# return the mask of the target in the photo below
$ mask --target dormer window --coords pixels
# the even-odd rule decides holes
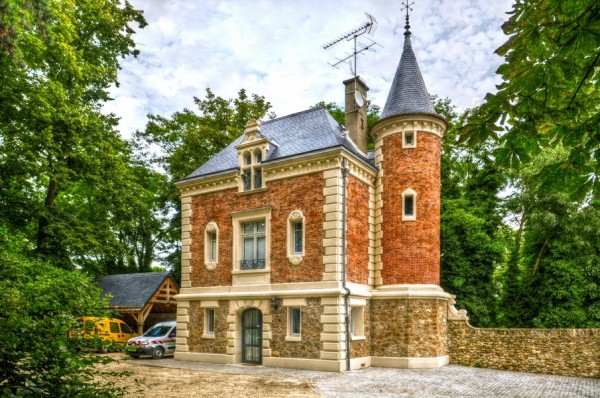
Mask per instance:
[[[244,156],[244,164],[242,170],[242,176],[244,191],[262,188],[262,154],[260,150],[258,150],[253,153],[246,153]]]
[[[245,136],[242,142],[236,148],[238,151],[238,164],[240,168],[240,181],[239,190],[245,192],[265,188],[263,177],[262,163],[269,149],[270,139],[263,137],[260,133],[260,123],[252,118],[245,126]]]

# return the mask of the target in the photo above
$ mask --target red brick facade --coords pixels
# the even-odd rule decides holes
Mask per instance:
[[[369,199],[369,188],[367,184],[351,176],[348,180],[347,195],[347,281],[362,284],[368,284],[369,270]]]
[[[416,148],[402,148],[402,134],[396,134],[384,138],[382,149],[383,159],[381,166],[383,170],[383,190],[382,197],[383,203],[382,274],[383,284],[439,284],[440,270],[440,159],[441,153],[440,138],[430,133],[417,132]],[[409,188],[416,192],[416,221],[402,221],[402,193]]]
[[[271,219],[271,244],[270,253],[271,283],[305,282],[322,280],[323,270],[322,249],[323,235],[323,208],[324,200],[323,191],[324,181],[321,173],[314,174],[269,182],[266,190],[254,193],[239,195],[237,189],[222,191],[195,196],[192,200],[191,267],[190,279],[192,287],[219,286],[232,286],[232,260],[233,230],[231,213],[239,211],[268,206],[272,206]],[[287,259],[287,226],[289,214],[295,210],[301,210],[305,218],[305,257],[299,265],[292,265]],[[204,233],[208,222],[215,222],[218,227],[218,263],[216,269],[212,271],[207,270],[204,264]]]

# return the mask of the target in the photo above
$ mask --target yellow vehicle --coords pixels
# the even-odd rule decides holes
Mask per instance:
[[[79,336],[83,338],[88,338],[97,337],[103,342],[110,343],[107,345],[102,345],[100,351],[106,352],[108,349],[107,347],[115,343],[121,347],[125,345],[129,339],[137,335],[126,323],[119,319],[113,318],[101,318],[84,316],[77,318],[78,326],[73,330],[69,332],[69,337]]]

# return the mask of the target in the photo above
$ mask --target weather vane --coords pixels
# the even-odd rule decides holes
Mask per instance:
[[[404,34],[405,36],[409,36],[411,35],[410,31],[409,16],[409,11],[410,11],[414,10],[410,7],[415,4],[413,3],[415,2],[410,2],[410,4],[408,0],[401,3],[403,7],[401,8],[401,12],[402,11],[406,10],[406,21],[405,30],[406,30]]]
[[[344,40],[348,41],[353,40],[354,44],[353,51],[352,53],[347,53],[346,57],[341,59],[336,57],[336,62],[329,65],[336,67],[341,63],[348,61],[355,78],[357,77],[357,70],[356,63],[357,55],[368,50],[370,51],[374,51],[373,46],[380,45],[371,39],[368,39],[371,43],[365,44],[357,42],[358,37],[366,34],[373,35],[376,29],[377,21],[372,15],[365,13],[368,18],[362,25],[331,41],[324,45],[323,44],[323,49],[327,50],[336,44]]]

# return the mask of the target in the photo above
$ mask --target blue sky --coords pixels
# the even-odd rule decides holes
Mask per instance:
[[[315,0],[294,1],[288,0],[128,0],[137,8],[143,10],[149,25],[134,36],[141,53],[139,57],[122,60],[119,76],[120,87],[112,89],[113,101],[105,106],[106,112],[112,112],[121,118],[120,129],[124,137],[145,126],[148,112],[165,116],[186,108],[194,108],[193,96],[204,98],[206,87],[219,96],[232,99],[242,87],[248,92],[266,96],[278,117],[304,110],[320,101],[343,103],[343,81],[353,76],[348,65],[332,68],[329,64],[352,50],[351,42],[342,42],[326,51],[321,48],[326,43],[364,23],[366,11],[377,19],[378,25],[372,38],[380,45],[375,51],[358,56],[358,72],[370,88],[369,99],[383,107],[401,54],[405,20],[400,0],[347,0],[343,1]],[[410,18],[413,47],[429,93],[449,98],[461,109],[479,104],[486,93],[495,91],[495,84],[501,83],[494,72],[503,60],[493,52],[508,38],[500,30],[513,4],[508,0],[482,1],[468,0],[415,0]]]

